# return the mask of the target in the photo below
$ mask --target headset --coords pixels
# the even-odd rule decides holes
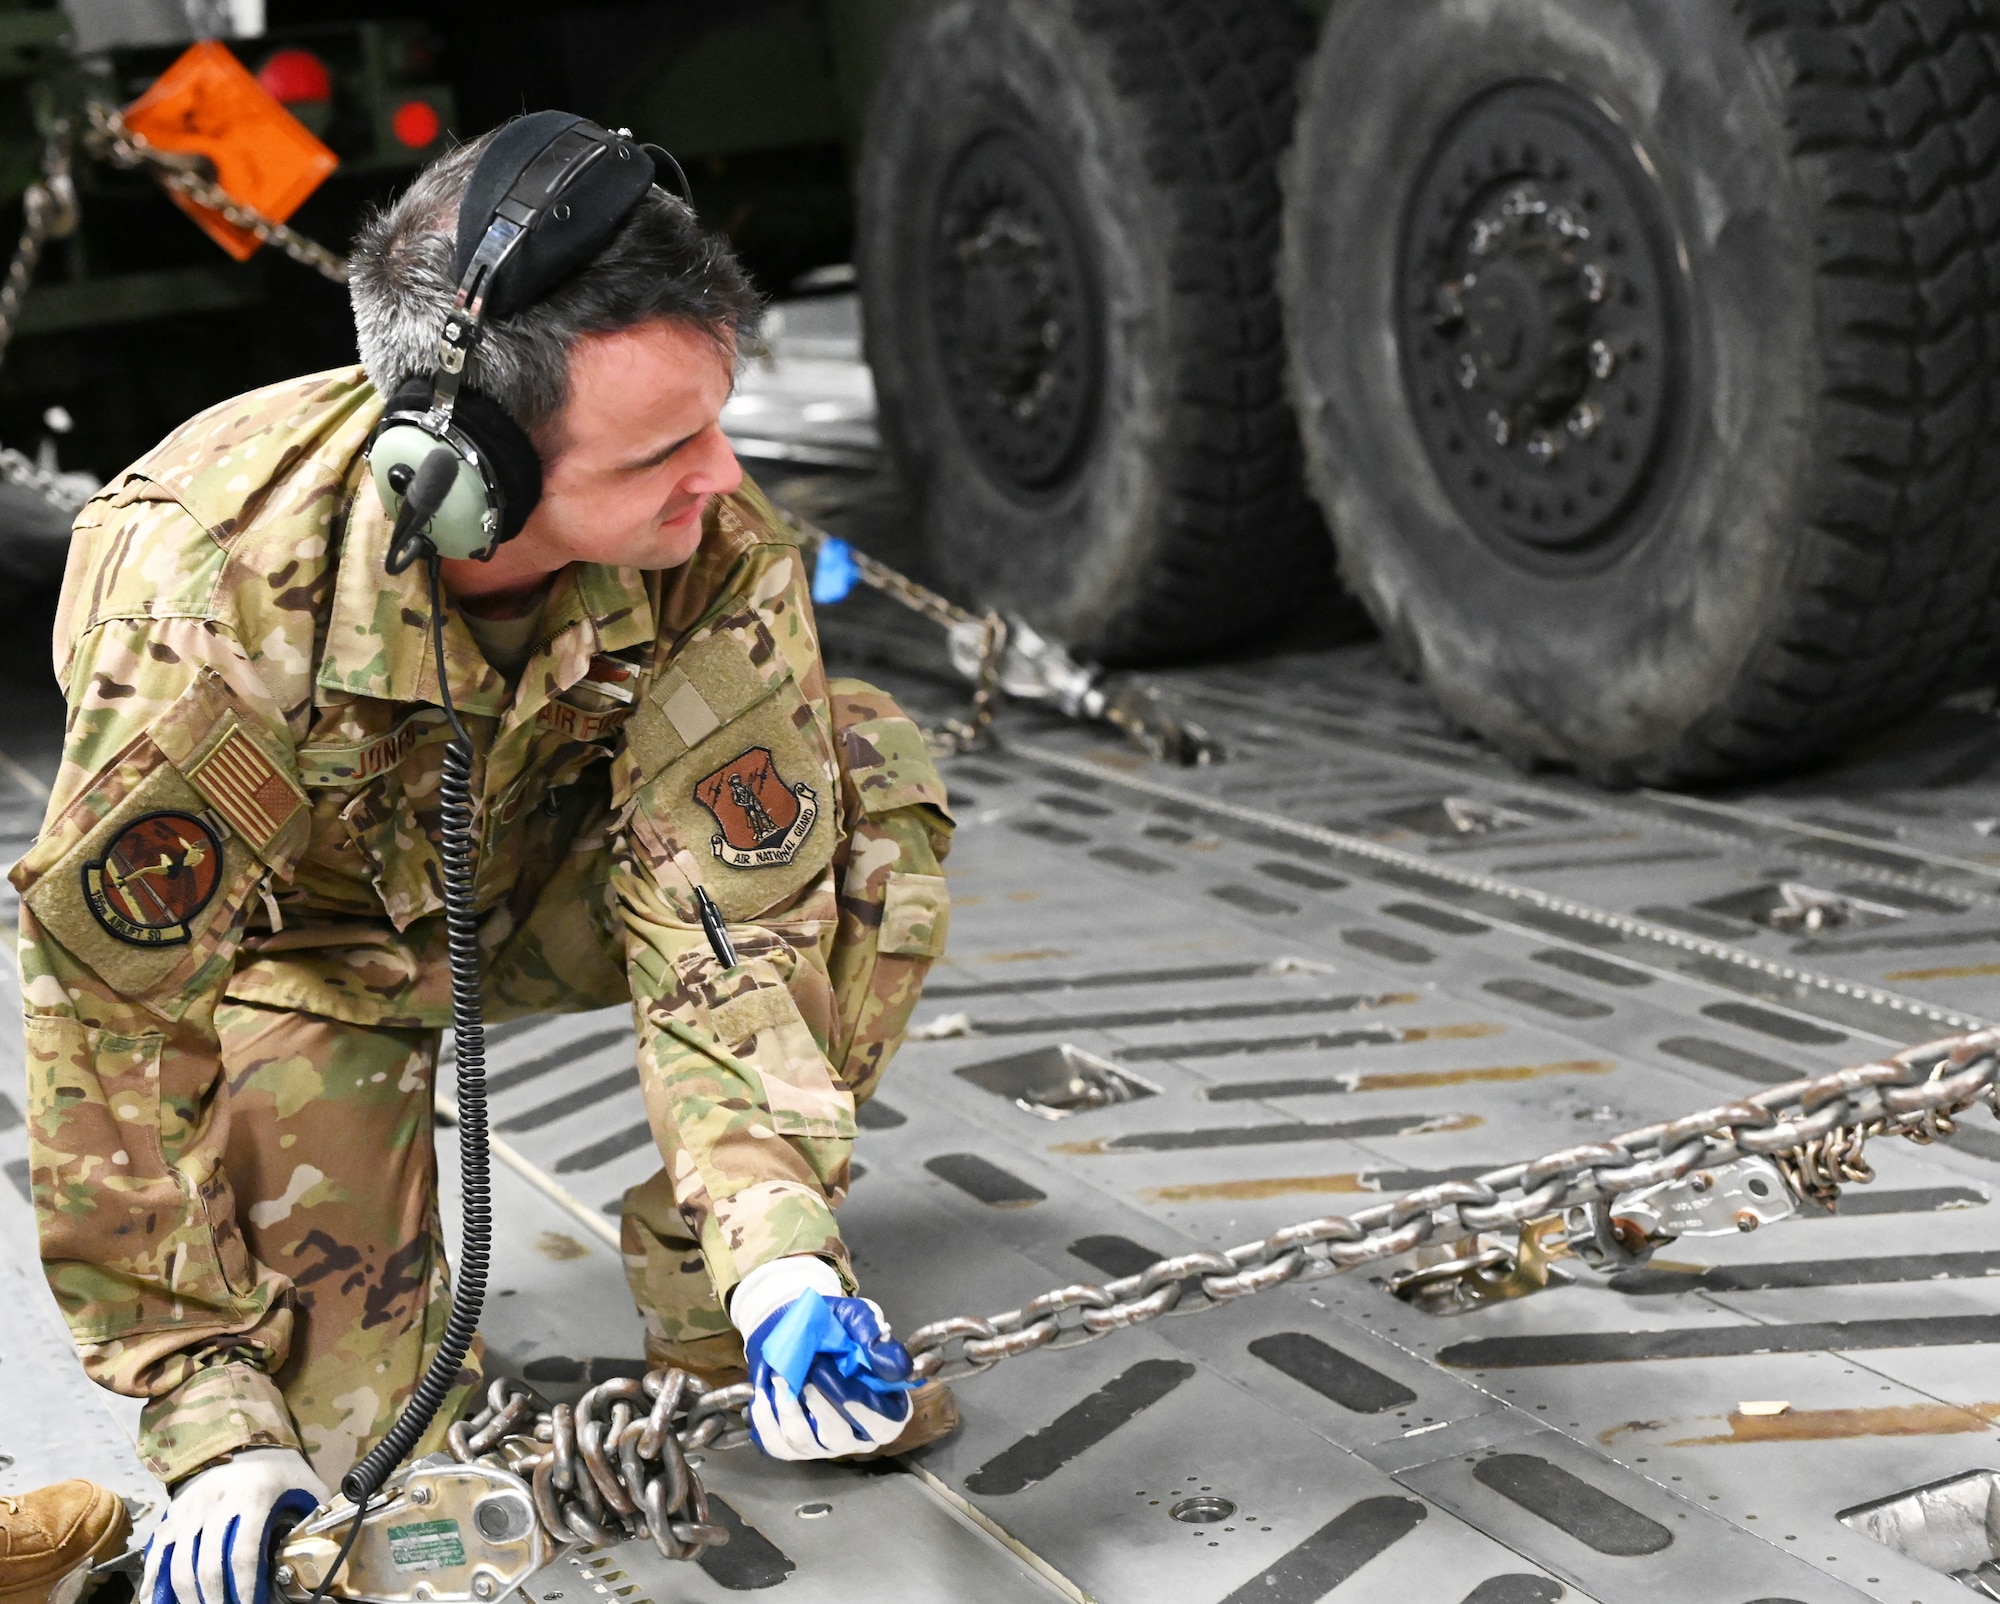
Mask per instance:
[[[692,208],[684,175],[669,153],[569,114],[543,111],[504,125],[475,166],[461,203],[453,266],[457,293],[439,334],[434,371],[399,388],[367,445],[367,459],[383,505],[396,513],[385,567],[396,574],[421,558],[428,569],[432,638],[442,706],[453,734],[442,761],[439,795],[446,928],[450,960],[458,1102],[463,1228],[451,1308],[437,1350],[395,1423],[340,1483],[355,1512],[338,1556],[314,1592],[312,1604],[323,1601],[360,1533],[370,1501],[421,1438],[455,1386],[478,1327],[490,1258],[492,1213],[485,1101],[484,1036],[474,858],[473,745],[452,704],[445,652],[443,558],[485,559],[519,532],[542,495],[542,464],[527,434],[498,403],[464,381],[487,320],[531,305],[600,252],[655,179],[657,154],[679,181],[680,198]],[[703,906],[703,922],[720,956],[727,948]]]
[[[517,119],[500,129],[470,176],[460,209],[452,271],[458,288],[440,332],[433,371],[400,386],[366,447],[368,460],[383,506],[399,510],[387,565],[396,574],[430,548],[443,557],[485,559],[520,530],[541,496],[542,465],[526,432],[491,398],[465,382],[467,366],[490,319],[501,318],[532,304],[597,254],[656,179],[656,156],[670,168],[686,201],[686,178],[670,154],[571,114],[543,111]],[[437,462],[416,496],[418,470]]]

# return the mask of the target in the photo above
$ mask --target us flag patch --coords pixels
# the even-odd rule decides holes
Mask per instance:
[[[234,727],[187,775],[225,820],[258,850],[265,849],[304,801],[300,794],[256,743],[239,728]]]

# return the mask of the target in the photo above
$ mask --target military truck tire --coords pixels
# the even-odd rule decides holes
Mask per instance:
[[[1303,486],[1295,427],[1284,390],[1275,275],[1280,199],[1275,166],[1292,126],[1292,84],[1309,39],[1292,0],[947,0],[922,8],[900,34],[871,107],[860,170],[858,255],[866,335],[885,436],[914,494],[929,569],[959,600],[1018,612],[1080,652],[1111,662],[1175,657],[1240,638],[1314,596],[1332,599],[1330,543]]]
[[[1986,652],[2000,523],[2000,10],[1994,0],[1490,0],[1446,8],[1389,0],[1337,0],[1302,85],[1281,274],[1309,480],[1333,527],[1346,580],[1452,714],[1521,760],[1556,760],[1610,782],[1688,781],[1797,766],[1953,687]]]

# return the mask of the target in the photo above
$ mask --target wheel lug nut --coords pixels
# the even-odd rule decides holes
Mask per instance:
[[[1608,380],[1618,366],[1617,356],[1603,338],[1591,342],[1588,353],[1591,372],[1599,380]]]

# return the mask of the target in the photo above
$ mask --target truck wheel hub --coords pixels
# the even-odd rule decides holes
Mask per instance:
[[[1574,264],[1536,240],[1520,241],[1500,259],[1468,277],[1459,288],[1463,342],[1473,359],[1473,368],[1459,370],[1474,375],[1470,390],[1490,396],[1494,403],[1511,411],[1526,407],[1535,422],[1555,421],[1582,396],[1588,384],[1587,341],[1590,307]]]
[[[1036,492],[1058,485],[1084,456],[1095,414],[1102,368],[1096,286],[1081,236],[1067,205],[1026,140],[1010,132],[992,132],[969,145],[942,185],[932,257],[932,315],[947,394],[958,422],[981,461],[1002,485]]]
[[[1450,496],[1477,534],[1547,553],[1594,551],[1630,527],[1661,460],[1669,408],[1680,389],[1685,288],[1663,195],[1627,137],[1594,103],[1560,84],[1518,81],[1490,90],[1463,110],[1436,145],[1415,186],[1401,241],[1397,325],[1406,391],[1424,447]]]

